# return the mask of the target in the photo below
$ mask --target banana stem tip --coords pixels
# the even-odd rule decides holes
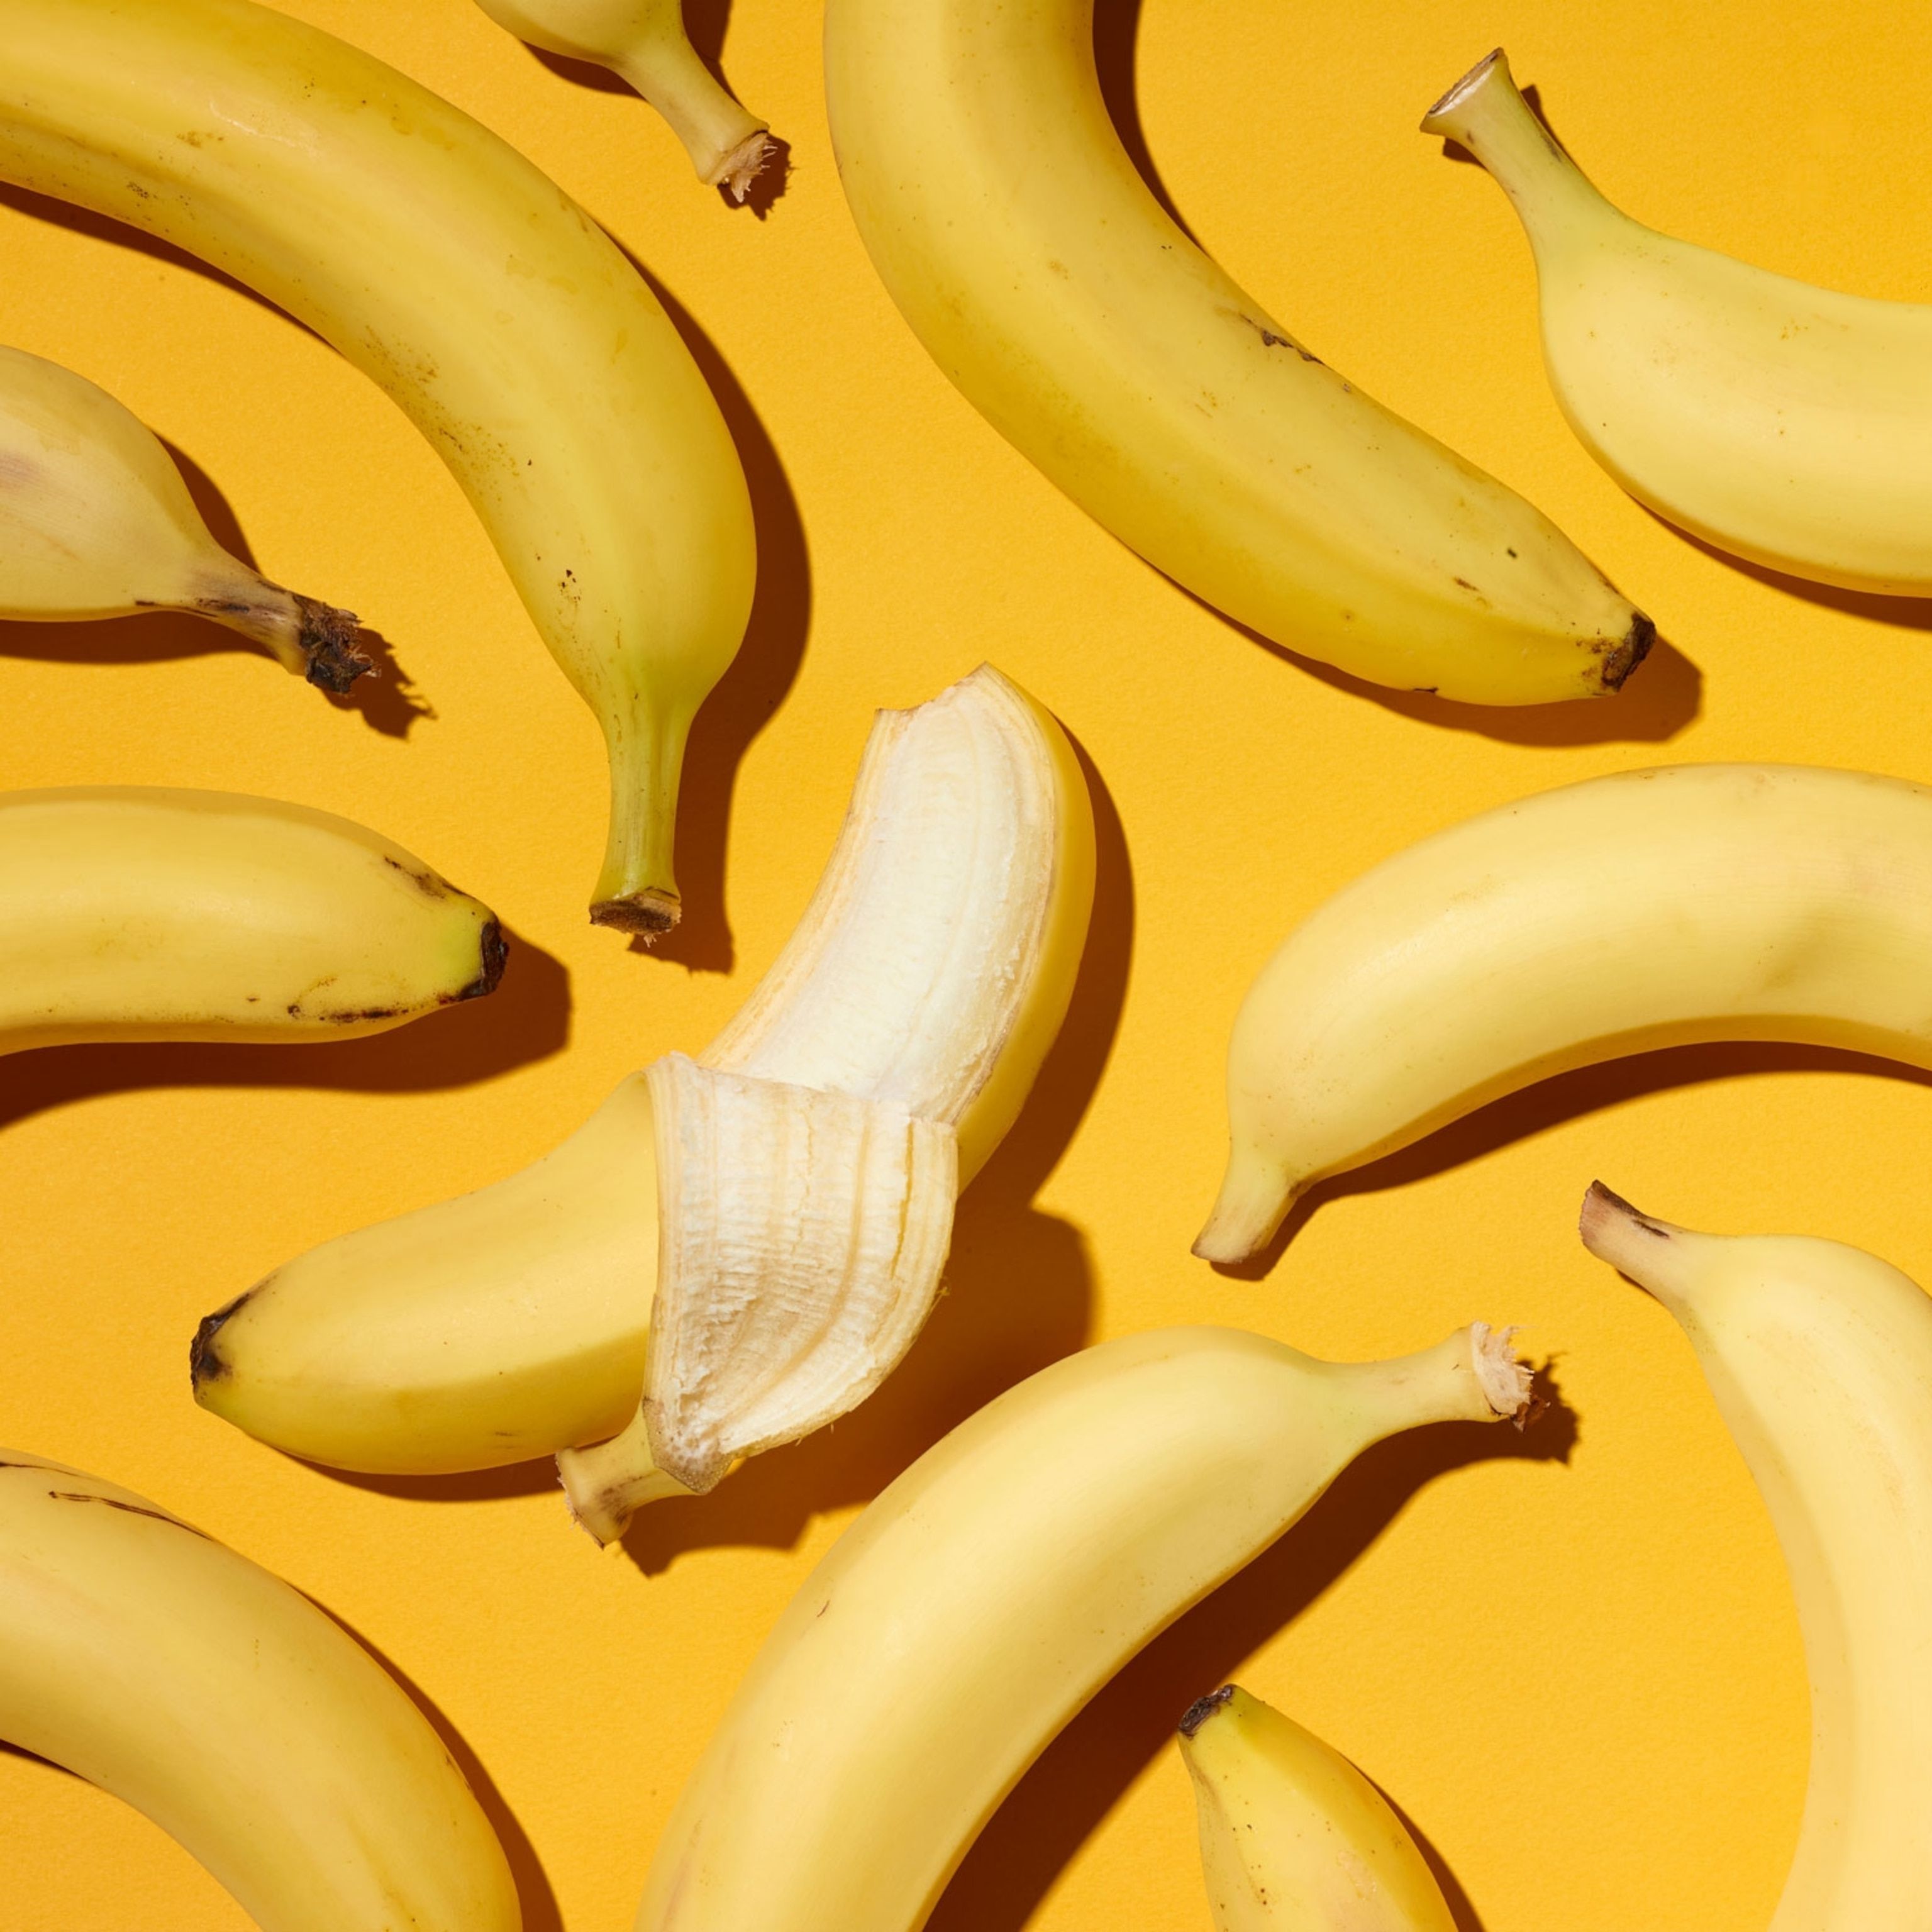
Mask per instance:
[[[672,930],[679,922],[682,908],[676,894],[658,888],[644,888],[637,892],[593,903],[590,909],[591,922],[622,931],[648,943]]]
[[[1458,80],[1430,107],[1421,124],[1424,132],[1438,132],[1433,124],[1438,117],[1448,112],[1466,95],[1479,85],[1499,62],[1507,68],[1507,59],[1504,50],[1498,46]]]
[[[1231,1702],[1236,1694],[1236,1687],[1228,1684],[1196,1700],[1183,1714],[1178,1727],[1180,1737],[1192,1739],[1210,1717]]]

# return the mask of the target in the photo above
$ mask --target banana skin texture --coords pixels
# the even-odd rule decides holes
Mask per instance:
[[[1646,1216],[1598,1183],[1584,1201],[1580,1231],[1588,1250],[1645,1288],[1681,1325],[1768,1509],[1792,1585],[1810,1684],[1813,1737],[1808,1790],[1797,1846],[1770,1932],[1901,1932],[1932,1922],[1932,1654],[1925,1634],[1932,1627],[1932,1299],[1900,1270],[1844,1244],[1801,1237],[1722,1237],[1695,1232]]]
[[[636,1924],[644,1932],[917,1932],[984,1823],[1028,1766],[1087,1700],[1161,1629],[1286,1532],[1354,1456],[1382,1437],[1430,1421],[1520,1414],[1530,1379],[1500,1336],[1475,1324],[1431,1349],[1391,1362],[1332,1364],[1240,1330],[1171,1328],[1112,1340],[1062,1360],[1012,1388],[951,1432],[872,1503],[800,1588],[749,1670],[701,1757],[658,1845]]]
[[[0,1738],[64,1767],[135,1806],[198,1858],[265,1932],[518,1932],[521,1909],[503,1850],[443,1743],[400,1688],[338,1624],[290,1586],[135,1493],[51,1461],[0,1449]]]
[[[1468,148],[1504,188],[1524,226],[1537,264],[1545,363],[1556,398],[1578,438],[1624,489],[1662,517],[1732,555],[1826,584],[1891,595],[1932,593],[1932,305],[1882,301],[1816,287],[1653,230],[1625,215],[1600,194],[1528,108],[1499,49],[1451,88],[1421,124]]]
[[[1418,842],[1341,889],[1294,930],[1257,976],[1234,1023],[1226,1072],[1232,1146],[1221,1192],[1193,1252],[1216,1263],[1238,1262],[1266,1246],[1296,1198],[1322,1178],[1390,1154],[1483,1105],[1546,1077],[1629,1054],[1714,1040],[1785,1042],[1854,1050],[1932,1069],[1932,789],[1875,774],[1790,766],[1708,764],[1605,776],[1522,799]]]
[[[889,292],[941,370],[1000,433],[1108,530],[1193,594],[1276,643],[1378,684],[1486,704],[1521,706],[1616,692],[1649,648],[1654,628],[1538,510],[1328,369],[1195,246],[1148,191],[1114,131],[1095,71],[1092,0],[828,0],[825,45],[828,109],[841,178],[859,232]]]
[[[293,804],[230,794],[143,788],[83,788],[0,794],[0,1052],[96,1041],[317,1042],[380,1032],[496,988],[507,946],[494,915],[400,847],[352,821]]]
[[[679,915],[671,851],[679,775],[692,718],[737,651],[751,607],[755,550],[749,495],[729,431],[688,351],[639,274],[580,208],[499,138],[430,92],[349,44],[250,0],[0,0],[0,178],[128,222],[212,262],[307,325],[387,391],[431,442],[475,507],[541,635],[604,730],[611,770],[610,836],[591,910],[595,920],[645,934],[669,928]]]

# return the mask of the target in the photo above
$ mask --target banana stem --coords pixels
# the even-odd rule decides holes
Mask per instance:
[[[1650,1218],[1597,1180],[1586,1194],[1578,1227],[1584,1245],[1590,1253],[1611,1265],[1674,1312],[1682,1316],[1692,1261],[1686,1247],[1694,1246],[1698,1238],[1688,1231]]]
[[[1192,1252],[1198,1257],[1220,1265],[1233,1264],[1249,1258],[1267,1245],[1281,1226],[1301,1188],[1274,1163],[1255,1151],[1238,1147],[1232,1148],[1222,1186],[1209,1218],[1192,1245]]]
[[[1426,1423],[1453,1420],[1491,1421],[1506,1418],[1526,1426],[1539,1409],[1533,1396],[1533,1372],[1511,1352],[1515,1328],[1493,1329],[1479,1322],[1456,1331],[1432,1348],[1390,1360],[1330,1365],[1324,1370],[1353,1384],[1353,1398],[1363,1417],[1377,1430],[1374,1440]]]
[[[735,200],[743,203],[770,149],[768,124],[752,116],[722,88],[680,32],[634,48],[614,64],[616,70],[664,118],[685,145],[699,176],[707,185],[725,187]]]
[[[266,647],[288,670],[325,690],[338,693],[347,692],[358,676],[374,673],[374,662],[355,644],[359,623],[355,614],[288,590],[234,561],[218,578],[197,583],[190,608]]]
[[[686,709],[659,716],[653,699],[638,694],[623,712],[611,716],[606,731],[612,796],[607,849],[590,911],[591,921],[631,933],[649,941],[675,927],[682,911],[673,865],[676,807],[681,771],[692,714]]]
[[[1501,185],[1514,204],[1534,247],[1561,234],[1567,217],[1606,212],[1610,207],[1531,109],[1515,84],[1504,53],[1498,48],[1462,79],[1432,107],[1420,124],[1424,132],[1453,140],[1469,151]]]
[[[619,1539],[636,1511],[648,1502],[694,1492],[655,1465],[642,1408],[622,1432],[605,1442],[562,1450],[556,1457],[560,1481],[574,1518],[603,1547]]]

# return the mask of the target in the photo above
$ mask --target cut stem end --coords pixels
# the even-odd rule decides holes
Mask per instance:
[[[649,942],[673,930],[681,916],[681,902],[676,894],[658,888],[646,888],[631,894],[593,902],[589,916],[592,924],[614,928]]]

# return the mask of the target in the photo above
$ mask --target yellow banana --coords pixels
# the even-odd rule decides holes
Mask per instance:
[[[1539,511],[1344,381],[1232,281],[1171,220],[1140,178],[1113,130],[1095,72],[1090,0],[828,0],[826,31],[827,100],[841,178],[860,232],[890,293],[943,370],[999,430],[1107,529],[1192,592],[1276,642],[1370,681],[1484,704],[1519,706],[1612,693],[1646,652],[1654,631]]]
[[[643,1932],[916,1932],[980,1829],[1033,1760],[1087,1700],[1147,1641],[1286,1531],[1353,1457],[1382,1437],[1427,1422],[1520,1414],[1529,1380],[1500,1336],[1478,1324],[1420,1354],[1384,1363],[1330,1364],[1259,1336],[1213,1328],[1167,1329],[1114,1340],[1059,1361],[994,1400],[929,1450],[869,1506],[802,1586],[740,1684],[658,1842],[636,1925]]]
[[[1524,225],[1538,266],[1545,363],[1559,404],[1581,441],[1624,488],[1660,515],[1732,554],[1828,584],[1918,596],[1932,590],[1932,306],[1870,299],[1816,287],[1660,233],[1627,217],[1602,196],[1536,118],[1518,92],[1498,49],[1434,106],[1422,126],[1467,147],[1503,186]]]
[[[330,692],[345,692],[372,664],[356,644],[356,616],[273,584],[215,543],[166,448],[138,419],[102,389],[57,364],[0,345],[0,618],[59,621],[122,616],[163,608],[192,611],[226,626],[267,648],[287,670]]]
[[[359,1470],[435,1472],[494,1466],[623,1435],[605,1452],[571,1464],[572,1498],[587,1523],[607,1538],[646,1496],[710,1485],[736,1456],[803,1432],[858,1400],[890,1370],[931,1306],[957,1188],[974,1174],[1015,1118],[1064,1016],[1084,944],[1094,878],[1091,808],[1076,758],[1052,717],[988,667],[921,707],[878,718],[843,830],[817,892],[789,944],[734,1021],[696,1062],[675,1054],[626,1081],[577,1135],[530,1168],[476,1193],[338,1239],[288,1264],[202,1325],[193,1350],[196,1400],[256,1436],[304,1457]]]
[[[1268,1244],[1294,1198],[1319,1179],[1397,1150],[1484,1103],[1550,1076],[1634,1052],[1718,1040],[1792,1042],[1858,1050],[1932,1068],[1932,790],[1891,778],[1804,766],[1684,765],[1604,776],[1524,799],[1423,840],[1353,881],[1306,918],[1262,970],[1236,1018],[1227,1069],[1232,1149],[1220,1197],[1193,1251],[1215,1262],[1239,1261]]]
[[[0,794],[0,1052],[96,1040],[296,1041],[341,1039],[384,1030],[448,1004],[490,993],[501,976],[506,948],[496,917],[401,848],[351,821],[292,804],[233,794],[156,788],[99,788]]]
[[[1932,1299],[1902,1273],[1875,1257],[1838,1243],[1797,1237],[1726,1238],[1694,1233],[1642,1214],[1598,1184],[1585,1200],[1580,1228],[1586,1246],[1651,1293],[1681,1324],[1768,1509],[1793,1586],[1811,1689],[1813,1739],[1808,1791],[1798,1844],[1770,1932],[1872,1932],[1932,1924],[1932,1854],[1925,1828],[1932,1808]]]
[[[718,407],[668,318],[625,257],[561,190],[491,133],[414,82],[340,40],[250,0],[0,0],[0,178],[127,221],[203,257],[305,322],[385,388],[428,436],[473,503],[544,641],[603,728],[611,763],[611,824],[591,916],[634,932],[662,932],[678,916],[670,850],[679,773],[692,717],[737,650],[750,607],[754,553],[748,493]]]
[[[1376,1787],[1330,1746],[1278,1712],[1231,1684],[1198,1701],[1180,1720],[1180,1750],[1194,1784],[1204,1869],[1217,1932],[1457,1932],[1453,1914],[1413,1839]]]
[[[46,1460],[0,1449],[0,1738],[70,1770],[137,1808],[200,1860],[266,1932],[515,1932],[522,1922],[513,1879],[496,1838],[442,1742],[399,1686],[333,1620],[286,1584],[132,1492]]]
[[[707,186],[723,187],[741,204],[768,156],[768,124],[754,118],[722,87],[696,52],[685,31],[681,0],[477,0],[488,15],[520,39],[554,54],[605,65],[626,80],[664,117],[686,146],[700,178]]]

